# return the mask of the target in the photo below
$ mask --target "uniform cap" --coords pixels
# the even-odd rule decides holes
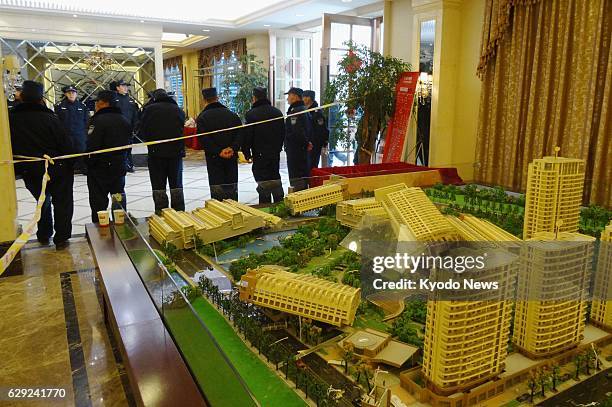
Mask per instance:
[[[285,94],[286,95],[290,94],[294,94],[300,97],[303,97],[304,91],[300,88],[295,87],[291,87]]]
[[[25,80],[22,85],[22,90],[21,97],[23,101],[30,102],[35,102],[40,101],[43,97],[44,89],[41,83],[29,80]]]
[[[218,95],[216,87],[209,87],[211,88],[206,88],[202,90],[202,94],[205,99],[211,99],[217,97]]]
[[[77,92],[77,88],[73,85],[67,85],[61,88],[62,92],[62,93],[66,93],[70,91],[72,91]]]
[[[312,90],[306,90],[303,92],[303,96],[305,97],[309,97],[314,100],[316,97],[316,92]]]

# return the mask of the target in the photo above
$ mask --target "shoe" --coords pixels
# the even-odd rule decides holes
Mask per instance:
[[[135,168],[132,166],[127,168],[127,172],[132,173],[136,172],[135,171]]]
[[[40,245],[45,246],[49,245],[50,241],[50,239],[48,238],[37,238],[37,242],[38,241]]]
[[[57,251],[58,251],[66,249],[70,244],[71,243],[67,240],[64,241],[55,243],[56,252]]]

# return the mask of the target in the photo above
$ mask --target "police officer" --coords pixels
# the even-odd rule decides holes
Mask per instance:
[[[126,164],[126,150],[115,151],[88,156],[87,163],[88,168],[87,179],[90,206],[92,213],[92,219],[94,223],[98,222],[97,212],[108,209],[108,197],[117,194],[121,194],[121,203],[113,202],[113,209],[126,208],[125,186]],[[131,126],[122,114],[121,110],[116,105],[117,95],[115,91],[101,90],[96,97],[95,112],[89,124],[86,152],[90,152],[129,144],[131,136]]]
[[[169,183],[172,208],[178,211],[184,211],[185,207],[182,180],[182,160],[185,155],[184,140],[148,145],[148,162],[149,174],[152,186],[155,212],[161,215],[161,210],[168,207],[168,197],[166,193],[166,184]],[[143,110],[139,128],[139,137],[144,141],[164,140],[183,136],[185,116],[173,98],[168,95],[164,89],[157,89],[152,94],[151,98]]]
[[[290,105],[287,114],[285,127],[286,133],[284,145],[287,157],[287,162],[290,184],[295,192],[301,190],[308,188],[308,178],[310,174],[310,170],[308,153],[312,150],[313,146],[311,141],[312,133],[311,119],[309,113],[299,113],[307,110],[302,99],[303,95],[303,90],[292,86],[287,93],[287,101]]]
[[[72,139],[76,152],[81,153],[85,151],[86,147],[86,140],[87,126],[89,118],[89,112],[83,103],[77,99],[77,89],[72,85],[67,85],[62,88],[64,97],[60,103],[56,104],[54,109],[60,120],[63,124],[66,132]],[[75,161],[77,171],[82,172],[85,170],[84,161],[82,156]]]
[[[238,176],[237,160],[240,138],[240,131],[235,129],[206,135],[200,137],[201,143],[204,148],[207,166],[211,197],[218,200],[229,199],[238,200],[238,192],[237,188]],[[239,117],[218,101],[217,89],[213,87],[202,90],[205,103],[203,111],[198,116],[196,120],[198,134],[240,126],[242,123]]]
[[[128,89],[129,83],[126,83],[123,79],[118,81],[112,82],[109,87],[111,91],[115,91],[117,95],[116,105],[130,125],[132,134],[128,144],[133,143],[133,134],[136,130],[138,125],[139,111],[137,103],[129,96]],[[128,149],[126,157],[127,172],[134,172],[134,168],[133,159],[131,153],[131,149]]]
[[[271,196],[275,203],[282,201],[284,194],[279,169],[280,153],[283,145],[285,134],[285,126],[282,112],[273,106],[267,96],[267,88],[257,87],[253,90],[252,107],[245,115],[246,123],[255,123],[272,119],[278,119],[244,128],[243,135],[242,151],[247,159],[253,159],[252,169],[255,180],[258,184],[257,189],[260,204],[272,202]]]
[[[41,157],[46,154],[52,157],[74,153],[71,137],[67,135],[62,124],[54,113],[43,104],[43,85],[33,81],[24,81],[21,96],[21,103],[15,106],[10,112],[9,119],[13,154],[35,157]],[[58,251],[68,246],[68,240],[71,236],[73,208],[73,170],[71,160],[56,160],[49,167],[50,180],[47,185],[46,193],[47,197],[42,207],[40,219],[38,223],[37,238],[41,244],[48,244],[55,227],[55,234],[52,238]],[[37,201],[41,193],[44,170],[44,162],[24,162],[15,165],[16,172],[22,176],[26,187]],[[52,222],[55,217],[55,226]],[[53,205],[53,217],[51,212]]]
[[[313,148],[309,153],[310,161],[310,169],[318,167],[321,155],[322,148],[327,146],[329,141],[329,132],[326,120],[321,109],[308,112],[311,116],[312,122],[313,136],[312,140]],[[319,106],[315,99],[316,95],[315,91],[311,90],[306,90],[303,94],[303,99],[306,109],[313,109]]]

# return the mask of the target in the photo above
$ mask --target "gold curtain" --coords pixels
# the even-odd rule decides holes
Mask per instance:
[[[163,66],[164,70],[172,67],[177,66],[179,71],[182,75],[183,68],[182,61],[182,56],[171,57],[173,58],[164,59],[163,62]]]
[[[224,54],[227,58],[233,53],[238,58],[239,58],[246,54],[246,39],[242,38],[234,41],[228,42],[201,50],[199,56],[199,68],[202,69],[211,68],[214,64],[215,60],[219,60]],[[212,70],[203,74],[202,79],[201,88],[206,88],[212,86]]]
[[[612,92],[612,48],[609,43],[612,33],[612,2],[608,0],[541,0],[535,1],[487,0],[479,73],[483,81],[476,154],[479,164],[476,171],[476,180],[486,184],[498,184],[514,190],[525,190],[528,164],[535,158],[553,154],[554,146],[561,146],[561,156],[585,159],[586,163],[585,203],[591,202],[610,207],[612,203],[612,132],[610,107]]]

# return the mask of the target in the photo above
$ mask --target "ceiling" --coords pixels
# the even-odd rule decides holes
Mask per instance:
[[[0,0],[0,10],[3,8],[21,12],[64,14],[101,19],[133,20],[143,24],[153,23],[162,25],[164,32],[197,35],[199,40],[186,46],[199,48],[214,45],[256,33],[276,29],[283,29],[311,22],[314,26],[319,21],[324,13],[369,16],[367,14],[382,15],[383,4],[382,0],[173,0],[171,8],[167,2],[144,0],[107,0],[96,2],[89,0],[39,0],[35,2],[28,0]]]

